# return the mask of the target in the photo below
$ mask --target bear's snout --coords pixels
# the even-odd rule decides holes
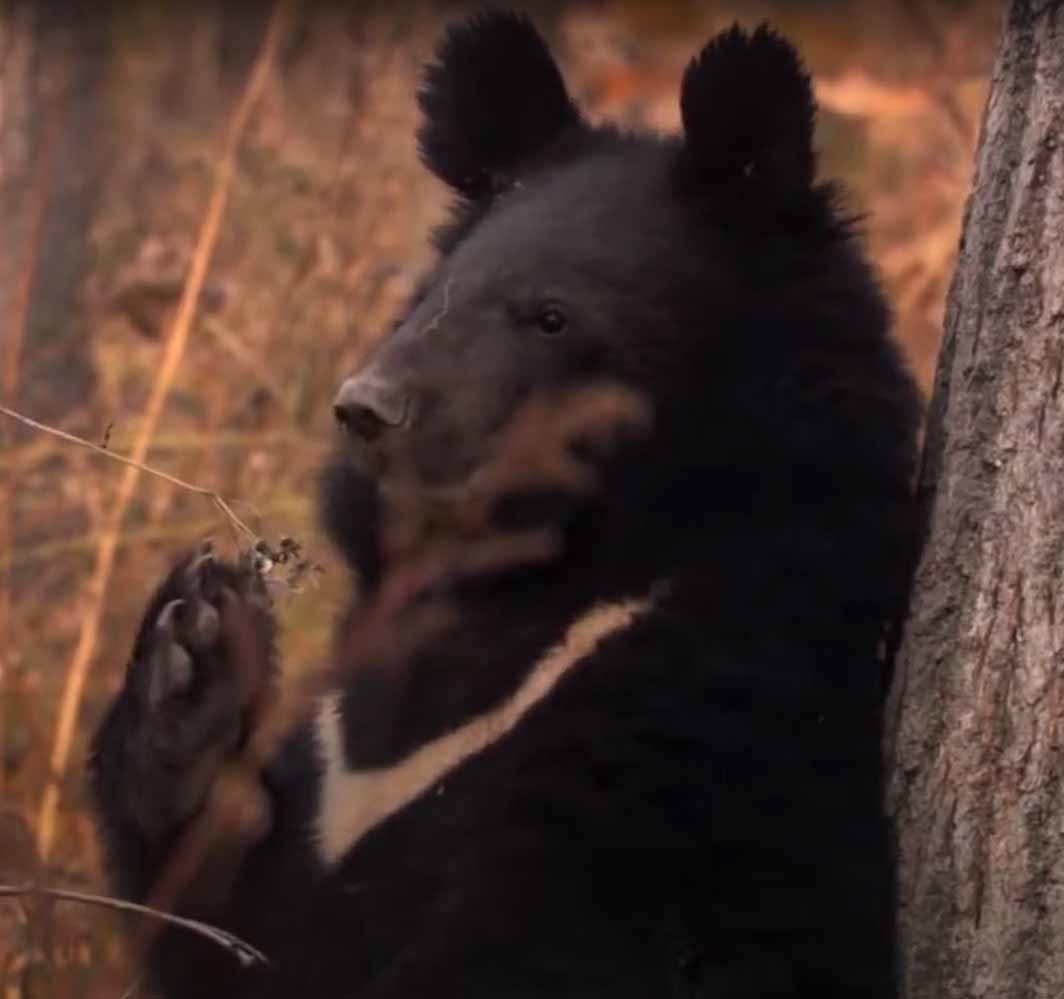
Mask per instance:
[[[405,424],[409,410],[409,396],[378,376],[367,372],[346,379],[340,387],[333,404],[334,415],[338,423],[349,432],[368,440],[376,439],[384,431],[401,427]]]

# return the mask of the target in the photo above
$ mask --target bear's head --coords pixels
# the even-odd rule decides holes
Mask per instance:
[[[425,75],[419,140],[424,163],[457,194],[454,216],[436,236],[440,259],[393,330],[340,389],[334,408],[350,445],[323,480],[324,517],[348,558],[370,579],[376,570],[374,498],[400,450],[427,487],[463,480],[483,461],[500,429],[532,395],[602,381],[630,387],[651,403],[652,435],[612,458],[605,488],[573,516],[572,529],[619,563],[630,560],[633,573],[707,555],[705,545],[742,550],[767,525],[837,517],[884,535],[885,508],[908,497],[919,405],[916,390],[888,336],[888,311],[831,186],[816,182],[813,137],[815,106],[808,76],[792,46],[764,25],[749,33],[734,27],[713,39],[690,63],[681,85],[682,136],[659,137],[591,126],[582,118],[543,39],[523,16],[488,12],[450,29]]]

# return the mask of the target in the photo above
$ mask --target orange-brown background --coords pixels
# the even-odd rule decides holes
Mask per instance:
[[[417,71],[445,20],[464,8],[454,3],[291,4],[232,160],[234,169],[203,289],[172,384],[160,386],[162,360],[224,155],[225,138],[260,56],[270,5],[138,2],[85,5],[6,4],[0,14],[0,403],[125,455],[141,434],[148,464],[222,495],[254,530],[271,540],[292,534],[323,569],[282,600],[286,651],[296,660],[322,655],[343,579],[313,523],[313,472],[330,440],[329,402],[337,382],[384,327],[429,257],[424,235],[445,209],[446,193],[417,166],[413,136]],[[592,114],[640,127],[675,129],[677,84],[685,62],[710,34],[734,20],[769,19],[800,43],[817,78],[823,169],[846,180],[856,209],[868,212],[867,241],[897,311],[897,331],[924,386],[929,386],[991,62],[1000,6],[990,0],[671,2],[604,1],[536,5],[576,97]],[[86,738],[119,682],[139,612],[148,590],[175,554],[207,535],[232,545],[230,527],[209,499],[143,473],[114,534],[122,465],[0,417],[0,885],[31,881],[104,891],[83,785]],[[126,983],[115,920],[99,910],[62,904],[52,909],[24,900],[0,902],[0,996],[120,994]],[[39,855],[42,798],[51,779],[60,793],[47,858]],[[55,773],[57,727],[63,694],[77,709],[72,743]],[[145,428],[146,406],[165,387],[158,425]],[[85,691],[71,695],[71,675],[85,667]],[[100,570],[110,539],[115,561]]]

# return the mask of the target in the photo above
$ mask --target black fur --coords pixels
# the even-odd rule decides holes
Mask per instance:
[[[688,149],[707,183],[745,178],[783,187],[808,188],[813,181],[814,159],[812,146],[815,110],[811,81],[791,45],[764,24],[748,35],[736,26],[713,39],[688,66],[681,89],[681,112]]]
[[[440,46],[436,62],[426,68],[423,88],[418,95],[425,122],[417,134],[423,161],[437,176],[464,194],[475,198],[506,186],[516,166],[542,150],[564,130],[579,124],[579,117],[548,48],[527,18],[511,13],[485,13],[452,27]]]
[[[919,395],[888,333],[889,311],[830,189],[814,180],[810,82],[790,45],[769,30],[725,32],[702,51],[684,78],[682,139],[642,138],[582,124],[544,44],[523,18],[485,14],[448,33],[422,94],[424,158],[461,196],[454,223],[439,239],[440,262],[363,372],[409,398],[409,423],[358,446],[343,447],[322,481],[323,518],[370,593],[380,576],[378,490],[399,455],[430,486],[462,479],[490,454],[495,433],[531,393],[606,379],[634,387],[654,404],[654,432],[603,467],[603,489],[558,511],[566,542],[560,562],[465,588],[457,631],[414,661],[398,687],[382,675],[358,677],[344,696],[343,745],[349,766],[376,771],[505,700],[579,613],[598,602],[658,593],[652,611],[606,640],[505,736],[367,833],[332,869],[321,864],[311,833],[319,802],[320,744],[302,731],[272,768],[273,830],[240,867],[228,903],[206,913],[269,953],[270,967],[252,972],[185,935],[167,932],[155,953],[154,972],[167,995],[422,997],[705,997],[709,999],[887,999],[895,995],[893,857],[880,795],[881,669],[876,648],[906,586]],[[149,833],[136,820],[137,679],[146,651],[139,642],[128,682],[97,736],[94,772],[104,832],[120,885],[142,896],[176,830]],[[172,594],[172,580],[149,608],[149,624]],[[565,315],[564,331],[542,322],[549,309]]]

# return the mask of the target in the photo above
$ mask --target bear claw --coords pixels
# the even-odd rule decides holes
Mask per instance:
[[[188,690],[192,683],[194,674],[193,661],[188,651],[180,644],[173,640],[168,640],[161,643],[153,650],[148,691],[148,704],[154,710],[171,698]]]
[[[159,614],[155,625],[156,631],[162,639],[173,640],[175,617],[177,613],[185,603],[184,598],[176,598],[167,603]]]
[[[205,601],[200,601],[195,604],[194,616],[188,625],[186,635],[187,641],[195,651],[205,651],[217,643],[221,630],[221,622],[219,613],[211,604]]]

